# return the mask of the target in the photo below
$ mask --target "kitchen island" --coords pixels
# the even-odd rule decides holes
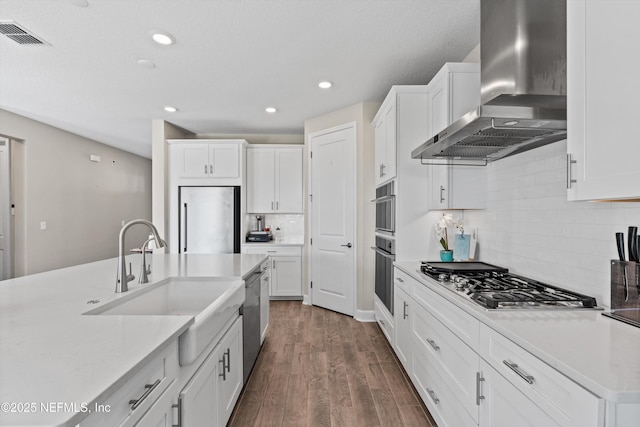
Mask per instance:
[[[116,258],[32,275],[0,282],[0,404],[0,425],[39,425],[74,426],[93,411],[109,409],[100,406],[108,397],[158,354],[177,341],[178,337],[194,323],[194,316],[182,315],[108,316],[88,315],[84,313],[144,289],[170,277],[223,277],[236,280],[242,279],[268,258],[261,254],[247,255],[234,254],[208,255],[171,255],[157,254],[149,257],[152,271],[147,284],[138,284],[137,280],[130,282],[128,292],[115,294],[116,270]],[[132,255],[126,259],[133,264],[133,274],[139,275],[140,257]]]

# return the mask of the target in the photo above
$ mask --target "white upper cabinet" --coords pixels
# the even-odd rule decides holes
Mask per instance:
[[[396,157],[397,142],[396,127],[396,119],[397,105],[396,93],[393,88],[382,105],[373,122],[375,129],[375,181],[376,187],[389,181],[395,178],[397,174]]]
[[[262,146],[258,147],[248,147],[247,152],[247,213],[303,213],[303,197],[302,146]]]
[[[567,5],[567,90],[568,96],[567,183],[569,200],[640,199],[640,144],[637,131],[637,116],[640,109],[640,80],[638,76],[640,61],[637,54],[640,29],[638,22],[640,15],[640,2],[624,0],[568,0]]]
[[[236,178],[240,177],[241,144],[235,143],[201,140],[197,141],[191,140],[187,142],[182,142],[172,146],[172,159],[174,166],[173,172],[180,178]]]
[[[428,138],[432,137],[443,130],[452,123],[480,104],[480,66],[476,63],[446,63],[429,84],[429,113],[428,117],[430,133]],[[429,209],[482,209],[486,207],[486,172],[483,167],[471,166],[452,166],[448,160],[430,160],[434,165],[429,165]]]

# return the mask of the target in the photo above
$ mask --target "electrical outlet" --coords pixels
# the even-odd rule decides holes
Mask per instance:
[[[40,230],[45,230],[47,229],[47,225],[46,221],[41,221],[40,224]]]

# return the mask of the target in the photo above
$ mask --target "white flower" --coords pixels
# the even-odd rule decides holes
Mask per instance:
[[[448,236],[447,229],[449,225],[453,225],[461,233],[459,234],[464,234],[463,221],[461,218],[453,218],[452,214],[448,213],[443,213],[441,217],[438,219],[434,225],[436,237],[442,246],[444,250],[449,250],[448,243]]]

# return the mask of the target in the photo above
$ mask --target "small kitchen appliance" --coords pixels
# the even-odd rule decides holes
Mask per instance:
[[[463,262],[455,263],[433,262],[422,262],[420,270],[423,274],[438,281],[441,285],[463,297],[474,302],[487,309],[589,309],[598,307],[595,298],[570,291],[508,272],[508,269],[481,262]]]
[[[249,242],[270,242],[273,238],[272,232],[270,231],[249,231],[246,236],[246,241]]]

